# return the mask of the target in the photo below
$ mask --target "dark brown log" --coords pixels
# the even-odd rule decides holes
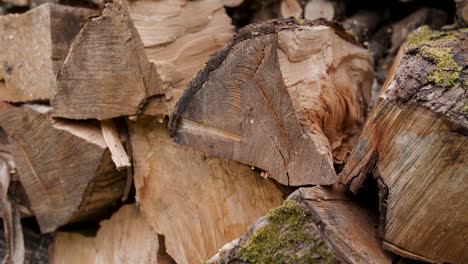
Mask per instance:
[[[262,178],[249,167],[231,162],[207,157],[204,153],[173,143],[167,132],[167,123],[160,123],[156,117],[144,117],[135,122],[129,121],[129,128],[134,156],[134,162],[136,197],[143,214],[153,230],[166,237],[166,250],[179,264],[194,263],[201,263],[214,254],[219,247],[246,232],[249,226],[256,219],[281,203],[282,199],[282,192],[272,181]]]
[[[55,93],[57,89],[56,78],[69,49],[70,44],[78,33],[85,18],[95,13],[95,11],[81,8],[68,7],[52,4],[46,4],[20,15],[13,14],[0,17],[0,57],[0,81],[5,81],[0,93],[0,99],[5,101],[16,102],[49,100]]]
[[[54,116],[75,119],[97,119],[102,120],[127,115],[140,115],[149,97],[165,93],[161,87],[155,65],[148,61],[143,45],[137,31],[134,26],[127,9],[127,5],[120,0],[116,0],[108,4],[100,16],[89,19],[71,46],[69,54],[61,69],[60,73],[57,79],[58,85],[57,93],[51,102]]]
[[[95,237],[85,236],[79,233],[67,232],[59,232],[55,234],[55,238],[50,248],[50,264],[80,264],[84,263],[97,264],[102,264],[113,263],[117,264],[134,263],[148,263],[171,264],[175,262],[170,262],[170,256],[164,256],[158,255],[160,246],[158,235],[144,219],[138,207],[134,205],[125,205],[116,212],[109,220],[105,220],[100,223],[100,227]]]
[[[49,109],[43,106],[24,106],[1,110],[0,116],[0,124],[11,139],[11,151],[15,161],[21,182],[31,203],[31,208],[39,223],[42,232],[50,232],[65,224],[97,217],[104,213],[105,209],[121,198],[125,187],[126,173],[117,171],[112,161],[110,152],[107,147],[98,124],[93,124],[52,119],[48,113]]]
[[[381,225],[385,248],[401,256],[434,263],[463,263],[468,261],[468,252],[466,248],[468,200],[468,109],[467,73],[466,68],[468,64],[465,55],[468,49],[468,35],[467,31],[447,32],[433,32],[427,27],[423,27],[413,34],[402,48],[384,86],[384,90],[370,116],[356,148],[349,159],[341,175],[341,181],[347,184],[353,192],[358,192],[367,177],[371,177],[377,181],[380,191],[380,207]]]
[[[166,92],[159,102],[152,101],[144,108],[144,113],[154,115],[171,113],[177,101],[194,75],[201,69],[211,56],[217,52],[227,43],[231,40],[234,34],[230,19],[223,8],[223,0],[201,0],[191,1],[185,0],[181,1],[165,0],[158,1],[148,0],[129,1],[129,12],[132,20],[142,40],[148,59],[155,64],[161,81],[161,85]],[[167,103],[167,109],[163,105]]]
[[[337,186],[326,189],[322,187],[302,188],[292,194],[289,198],[281,207],[271,210],[267,215],[256,222],[244,236],[226,245],[218,254],[207,262],[212,264],[219,263],[348,263],[371,263],[388,264],[392,263],[392,258],[384,251],[378,238],[377,219],[366,209],[359,206],[349,199],[345,194],[343,186]]]
[[[392,25],[391,52],[392,54],[396,54],[403,43],[408,37],[411,32],[419,27],[424,25],[428,25],[432,29],[439,29],[447,23],[448,16],[447,13],[439,9],[429,8],[421,8],[416,11],[403,19]]]
[[[196,147],[210,154],[244,163],[265,170],[270,177],[285,185],[330,184],[338,180],[332,163],[341,164],[352,147],[365,117],[372,79],[371,59],[367,51],[354,44],[352,37],[334,24],[321,21],[300,21],[293,19],[285,19],[249,26],[241,30],[234,41],[214,57],[189,85],[171,117],[170,132],[175,142]],[[331,48],[323,49],[324,44]]]
[[[384,20],[385,18],[384,9],[378,9],[374,10],[363,10],[359,11],[355,14],[343,21],[343,26],[347,32],[354,36],[358,42],[363,42],[368,40],[370,35],[373,34]]]

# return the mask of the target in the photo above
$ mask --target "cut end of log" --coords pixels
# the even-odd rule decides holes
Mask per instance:
[[[243,28],[232,42],[209,61],[207,65],[191,83],[177,104],[170,122],[170,132],[175,142],[192,146],[214,155],[238,161],[265,170],[272,178],[285,185],[332,184],[337,178],[332,163],[342,163],[353,145],[360,127],[364,121],[373,76],[370,56],[365,50],[355,44],[355,40],[336,24],[322,20],[311,21],[291,18],[266,22]]]

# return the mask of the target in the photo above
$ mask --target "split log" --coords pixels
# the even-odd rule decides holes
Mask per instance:
[[[112,161],[110,152],[107,147],[102,135],[99,124],[93,125],[89,123],[51,119],[48,113],[50,109],[44,106],[40,107],[23,106],[4,109],[0,112],[0,124],[11,139],[11,150],[19,173],[19,177],[31,204],[31,208],[39,223],[42,232],[50,232],[65,224],[96,217],[104,213],[106,208],[119,200],[122,196],[126,181],[126,173],[117,171]]]
[[[468,0],[455,0],[456,4],[456,18],[457,22],[460,27],[467,27],[468,25]]]
[[[95,11],[87,9],[62,6],[53,4],[46,4],[20,15],[13,14],[0,17],[0,57],[0,80],[4,80],[5,84],[0,93],[0,99],[5,101],[16,102],[49,100],[55,93],[57,89],[56,80],[57,74],[68,52],[70,44],[78,33],[85,18],[95,13]]]
[[[354,44],[352,37],[333,23],[321,21],[300,21],[293,19],[284,19],[249,26],[241,30],[233,42],[214,57],[189,85],[171,117],[170,132],[175,142],[195,147],[213,155],[241,162],[265,170],[269,176],[283,185],[330,184],[338,180],[332,163],[341,164],[352,147],[365,117],[373,76],[370,56],[365,50]]]
[[[97,119],[102,120],[127,115],[140,115],[148,99],[153,96],[165,93],[160,86],[155,65],[148,61],[143,45],[130,17],[125,3],[120,0],[116,0],[107,4],[101,15],[88,20],[70,47],[69,54],[62,67],[57,79],[59,89],[50,104],[54,107],[53,116],[74,119]]]
[[[468,198],[468,121],[467,60],[465,55],[468,49],[468,31],[448,32],[431,32],[428,27],[422,27],[411,36],[405,46],[401,49],[381,95],[367,122],[358,144],[348,161],[341,175],[341,181],[349,185],[352,192],[357,192],[367,177],[372,177],[377,181],[380,191],[380,206],[381,224],[385,248],[401,256],[434,263],[463,263],[468,261],[468,251],[466,250]]]
[[[429,8],[421,8],[416,11],[393,25],[392,24],[391,51],[392,54],[396,54],[403,43],[408,37],[411,32],[421,26],[426,25],[433,29],[439,29],[446,24],[448,17],[447,13],[439,9]]]
[[[58,232],[55,236],[50,248],[50,264],[63,264],[61,263],[77,264],[85,263],[90,264],[104,264],[111,263],[115,264],[136,263],[155,263],[164,264],[175,263],[164,259],[158,254],[160,246],[158,240],[158,234],[152,230],[148,224],[143,218],[138,208],[133,205],[126,205],[121,208],[108,220],[102,221],[99,229],[95,237],[86,236],[79,233],[67,232]]]
[[[149,0],[139,0],[129,2],[129,12],[135,26],[143,42],[148,59],[156,65],[161,80],[161,84],[168,94],[161,99],[167,100],[168,110],[160,110],[161,106],[146,106],[145,114],[171,113],[175,104],[192,78],[203,66],[208,60],[212,56],[231,40],[234,34],[230,19],[224,10],[223,1],[219,0],[174,1],[170,0],[157,1]]]
[[[368,210],[357,205],[345,195],[342,186],[336,186],[328,189],[322,187],[302,188],[292,194],[282,206],[272,210],[264,217],[258,220],[250,229],[246,235],[228,244],[215,255],[208,263],[297,263],[377,263],[381,264],[392,263],[392,259],[383,249],[378,238],[378,231],[375,226],[378,221]]]
[[[342,17],[345,13],[346,5],[346,1],[340,0],[341,1],[325,0],[309,0],[305,6],[304,11],[304,18],[311,20],[322,18],[329,20],[333,20]]]
[[[173,143],[168,135],[166,123],[161,123],[155,118],[146,117],[134,122],[129,121],[129,128],[134,156],[134,176],[137,200],[144,216],[155,231],[166,237],[166,249],[168,253],[178,264],[191,263],[201,263],[214,254],[219,247],[246,232],[250,224],[256,219],[281,203],[282,192],[271,181],[262,178],[249,167],[229,161],[219,160],[207,157],[201,152]]]

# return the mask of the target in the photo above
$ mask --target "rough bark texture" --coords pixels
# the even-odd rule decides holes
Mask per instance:
[[[67,232],[57,232],[50,249],[51,264],[79,264],[83,263],[92,264],[109,264],[144,263],[161,264],[172,263],[162,261],[158,254],[159,245],[158,236],[143,218],[138,208],[133,205],[125,205],[108,220],[102,221],[96,236],[94,237],[85,236],[79,233]]]
[[[140,38],[129,15],[126,4],[120,0],[115,0],[108,4],[100,16],[89,19],[72,45],[58,77],[58,91],[51,103],[54,109],[53,116],[75,119],[105,119],[127,115],[140,115],[149,97],[164,93],[160,85],[155,65],[148,61]]]
[[[348,161],[341,176],[341,181],[349,185],[352,192],[357,192],[367,177],[374,177],[380,188],[380,206],[381,224],[385,248],[402,256],[430,262],[465,263],[468,259],[468,252],[466,248],[468,200],[468,166],[468,118],[467,114],[468,102],[467,81],[468,76],[466,70],[467,65],[468,35],[467,31],[449,32],[431,32],[428,27],[423,27],[411,36],[399,54],[382,93],[368,120],[357,146]]]
[[[175,142],[192,146],[214,155],[238,161],[265,170],[272,178],[285,185],[330,184],[337,180],[332,163],[342,163],[354,142],[365,117],[372,79],[371,59],[366,51],[352,42],[352,38],[336,25],[319,20],[310,22],[288,19],[271,21],[246,27],[240,31],[235,40],[215,56],[190,84],[184,95],[179,101],[171,118],[170,131]]]
[[[116,170],[98,125],[85,124],[77,122],[53,120],[46,112],[41,113],[41,107],[35,107],[36,111],[27,106],[2,109],[0,116],[0,124],[11,139],[11,151],[15,161],[21,182],[31,203],[31,208],[39,223],[42,232],[50,232],[67,223],[86,219],[102,213],[103,209],[121,198],[126,180],[126,174]]]
[[[180,1],[166,0],[161,1],[145,0],[139,0],[129,2],[129,11],[134,24],[142,39],[148,59],[156,65],[162,86],[166,92],[165,100],[168,108],[163,114],[171,113],[177,101],[194,75],[201,69],[208,59],[223,47],[226,43],[230,41],[234,33],[230,18],[226,14],[221,0],[200,0],[192,1],[184,0]],[[160,112],[157,107],[146,106],[145,114],[154,114]]]
[[[371,263],[388,264],[392,263],[392,258],[384,251],[378,238],[377,219],[367,210],[355,204],[345,195],[341,185],[326,189],[322,187],[302,188],[292,194],[282,206],[271,211],[252,226],[246,235],[226,245],[218,254],[207,262],[212,264],[219,263]]]
[[[71,43],[78,32],[86,17],[95,13],[95,11],[81,8],[68,7],[52,4],[46,4],[20,15],[13,14],[0,17],[0,57],[0,80],[5,82],[3,87],[0,91],[0,100],[15,102],[48,100],[55,94],[57,89],[56,78],[69,49]]]
[[[130,133],[134,157],[135,184],[137,195],[137,199],[143,214],[155,231],[166,236],[166,250],[178,264],[191,263],[201,263],[214,254],[219,247],[246,232],[251,223],[270,209],[280,205],[282,193],[271,181],[262,178],[249,167],[232,162],[213,159],[198,151],[173,143],[167,134],[166,124],[162,124],[155,118],[146,118],[133,122],[129,122]]]

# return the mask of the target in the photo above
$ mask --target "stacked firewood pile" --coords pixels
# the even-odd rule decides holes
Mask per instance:
[[[385,1],[311,0],[109,0],[4,0],[0,5],[0,204],[3,227],[0,253],[5,263],[398,263],[468,263],[468,28],[468,1],[389,0]]]

